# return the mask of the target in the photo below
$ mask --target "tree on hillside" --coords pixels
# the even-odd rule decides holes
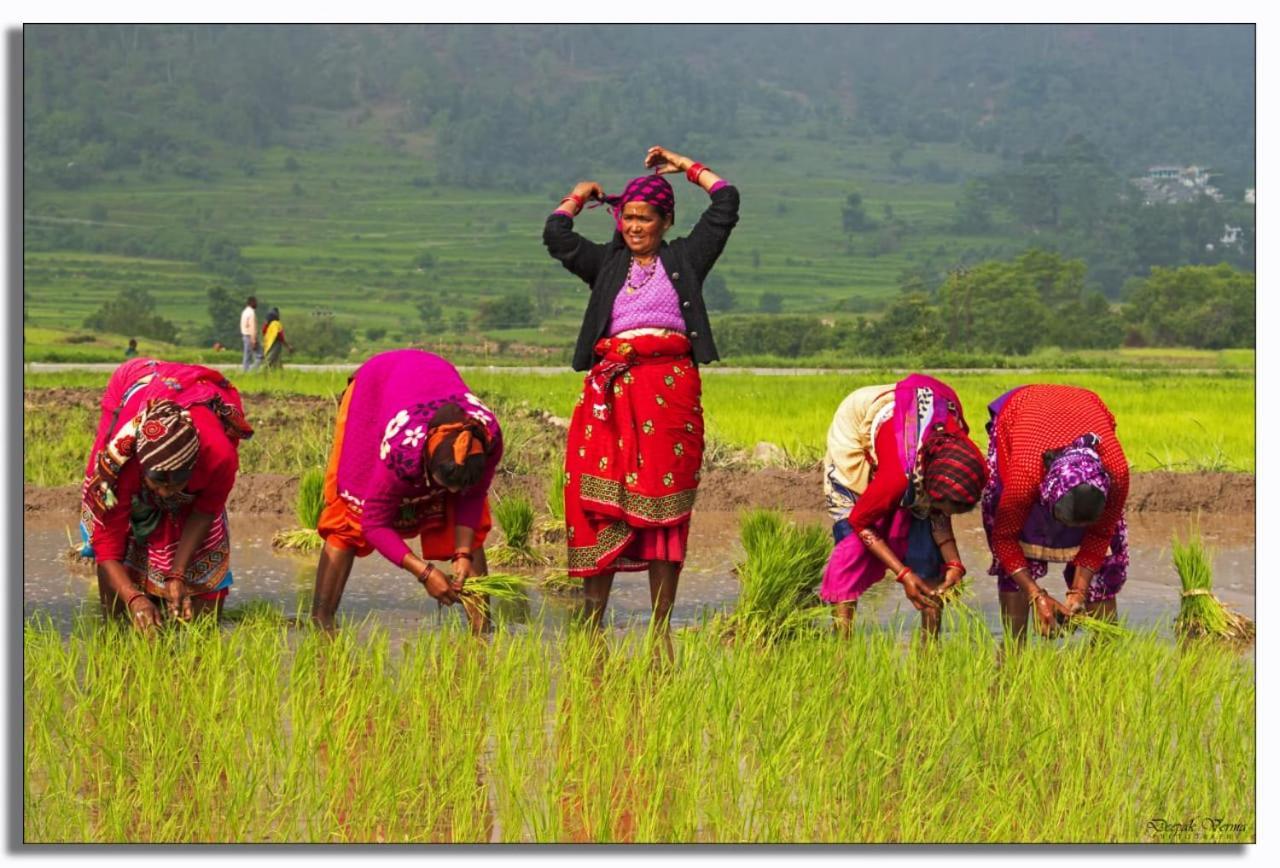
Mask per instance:
[[[429,330],[439,330],[442,326],[442,317],[443,309],[435,295],[425,293],[415,302],[415,307],[422,322]]]
[[[1147,278],[1135,282],[1126,311],[1126,319],[1150,344],[1200,347],[1214,349],[1233,347],[1254,347],[1256,343],[1256,276],[1223,263],[1215,266],[1188,266],[1174,269],[1154,268]]]
[[[758,309],[761,313],[772,314],[782,313],[783,299],[780,294],[772,292],[767,292],[760,295],[758,302]]]
[[[736,295],[728,288],[725,278],[717,272],[711,272],[703,286],[703,295],[708,310],[726,312],[732,310],[736,304]]]
[[[178,332],[175,325],[155,312],[155,301],[145,289],[138,287],[128,287],[123,289],[113,298],[106,301],[93,313],[84,320],[84,327],[99,331],[131,336],[145,337],[172,343],[176,341]]]
[[[842,224],[845,235],[866,231],[875,228],[876,224],[866,213],[861,194],[857,192],[852,192],[847,195],[845,204],[842,209]]]
[[[209,325],[203,335],[202,343],[209,345],[216,341],[230,348],[239,348],[241,344],[239,325],[239,318],[244,306],[244,296],[239,294],[233,295],[226,287],[216,286],[209,290],[207,294],[208,300],[207,309],[209,316]],[[267,310],[259,304],[259,311]]]
[[[533,301],[526,294],[510,293],[500,298],[487,300],[479,305],[476,318],[476,327],[482,329],[505,329],[537,326],[539,321],[537,311]]]
[[[928,296],[919,292],[912,292],[895,299],[878,321],[863,321],[850,339],[850,350],[859,355],[881,356],[917,354],[942,347],[943,329],[937,309],[932,305]]]
[[[982,263],[970,269],[958,269],[950,274],[939,290],[939,304],[949,349],[977,352],[988,351],[1019,355],[1027,353],[1039,343],[1044,325],[1044,308],[1034,288],[1012,264],[993,261]]]

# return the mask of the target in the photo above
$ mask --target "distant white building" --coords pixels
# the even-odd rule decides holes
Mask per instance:
[[[1256,204],[1255,188],[1247,188],[1244,194],[1244,201],[1249,204]]]
[[[1144,194],[1144,204],[1170,204],[1193,201],[1203,194],[1221,202],[1222,193],[1210,184],[1212,173],[1208,168],[1193,165],[1183,167],[1168,165],[1150,166],[1143,177],[1133,179],[1132,183]]]

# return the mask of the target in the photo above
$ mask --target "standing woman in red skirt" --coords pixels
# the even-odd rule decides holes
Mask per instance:
[[[701,287],[738,221],[739,195],[736,188],[699,163],[656,145],[648,150],[644,164],[654,173],[631,180],[620,196],[607,196],[596,181],[580,181],[545,222],[543,241],[553,257],[592,288],[572,363],[575,370],[589,371],[569,428],[565,494],[569,575],[584,578],[585,615],[599,627],[616,571],[648,570],[654,619],[665,630],[686,554],[689,523],[699,481],[704,438],[699,366],[717,359]],[[668,243],[664,238],[674,221],[674,193],[664,175],[679,171],[710,194],[711,203],[688,235]],[[617,230],[607,244],[592,243],[573,230],[573,219],[590,199],[607,203],[614,213]]]

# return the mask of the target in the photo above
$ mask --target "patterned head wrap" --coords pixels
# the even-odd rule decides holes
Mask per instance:
[[[1080,486],[1086,486],[1101,494],[1101,498],[1104,503],[1110,487],[1110,477],[1103,466],[1097,449],[1100,443],[1099,435],[1088,433],[1078,438],[1060,452],[1046,454],[1047,469],[1039,489],[1040,502],[1055,512],[1055,518],[1060,510],[1054,509],[1064,497],[1072,496],[1065,506],[1070,507],[1069,512],[1074,512],[1077,505],[1088,511],[1093,511],[1085,502],[1097,503],[1097,496],[1089,497],[1087,489],[1076,491]]]
[[[662,216],[674,218],[674,192],[669,182],[661,175],[652,174],[635,178],[628,183],[621,195],[607,196],[603,199],[613,214],[619,231],[623,229],[622,214],[623,207],[629,202],[636,201],[644,202],[656,208]]]
[[[440,407],[431,419],[427,437],[427,468],[429,474],[437,476],[449,487],[465,489],[475,485],[483,475],[488,447],[487,433],[483,424],[465,413],[458,405],[450,403]]]
[[[122,426],[98,453],[94,473],[86,485],[85,496],[91,511],[99,520],[118,503],[116,491],[120,474],[128,461],[136,457],[147,474],[176,482],[185,480],[193,470],[198,457],[199,438],[188,412],[171,400],[151,400],[137,416]],[[251,436],[252,431],[245,422],[246,436]]]
[[[193,470],[199,453],[199,438],[189,413],[173,401],[159,400],[149,404],[141,416],[141,422],[137,430],[136,454],[144,471],[149,475],[174,473]]]
[[[926,440],[921,451],[923,486],[925,493],[934,502],[947,500],[967,509],[972,507],[978,502],[986,481],[986,466],[981,452],[966,435],[955,433],[937,433]]]

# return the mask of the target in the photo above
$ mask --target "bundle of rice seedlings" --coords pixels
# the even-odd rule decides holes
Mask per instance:
[[[547,477],[547,496],[546,503],[549,515],[539,524],[541,542],[549,544],[562,543],[565,537],[565,519],[564,496],[566,481],[565,471],[559,465],[554,465]]]
[[[324,487],[325,469],[312,466],[301,477],[295,503],[295,515],[301,528],[315,529],[318,525],[319,518],[324,506]]]
[[[516,600],[523,599],[534,585],[534,581],[525,576],[503,573],[494,573],[486,575],[468,577],[463,586],[462,597],[483,595],[495,600]]]
[[[772,636],[794,633],[823,609],[816,595],[832,544],[828,533],[820,525],[798,526],[788,521],[777,510],[752,510],[741,518],[740,531],[746,558],[735,570],[742,587],[737,604],[728,625],[736,636]]]
[[[302,475],[294,505],[296,518],[300,527],[278,532],[273,536],[272,543],[273,547],[304,552],[321,548],[322,540],[317,531],[318,521],[324,506],[324,482],[325,472],[323,468],[312,467]]]
[[[559,524],[563,524],[565,517],[564,495],[566,482],[565,472],[562,467],[555,466],[549,476],[549,481],[547,501],[547,505],[550,516]]]
[[[495,565],[526,566],[542,564],[545,560],[533,549],[532,538],[536,516],[532,502],[522,494],[515,494],[496,500],[493,505],[493,516],[503,533],[504,543],[489,549],[489,561]]]
[[[543,577],[538,585],[543,593],[561,596],[581,596],[585,590],[581,579],[572,578],[563,572],[552,572]]]
[[[494,573],[486,575],[469,577],[466,581],[461,592],[461,601],[468,612],[483,611],[488,607],[498,603],[509,602],[522,602],[527,599],[529,589],[534,585],[529,578],[513,574]]]
[[[1117,622],[1107,619],[1102,619],[1083,614],[1072,616],[1069,623],[1073,627],[1082,628],[1096,638],[1116,639],[1125,637],[1129,632]]]
[[[1198,529],[1193,526],[1186,542],[1175,536],[1172,543],[1173,560],[1181,582],[1182,588],[1180,611],[1174,623],[1175,632],[1181,637],[1187,639],[1210,637],[1248,643],[1254,638],[1255,628],[1251,620],[1233,610],[1212,593],[1212,568],[1210,555],[1203,545]]]

